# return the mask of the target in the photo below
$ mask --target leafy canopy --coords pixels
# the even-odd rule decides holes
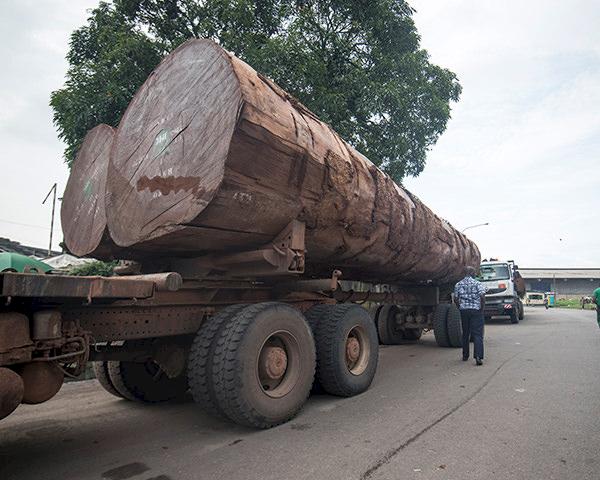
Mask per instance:
[[[419,47],[419,37],[412,18],[413,11],[405,0],[115,0],[113,4],[102,3],[92,11],[87,24],[72,33],[68,58],[69,66],[65,87],[52,93],[51,103],[60,138],[67,142],[66,161],[71,162],[87,130],[102,122],[116,126],[133,94],[164,55],[190,37],[211,38],[271,78],[327,122],[345,139],[399,182],[407,175],[417,176],[424,168],[427,151],[445,129],[450,116],[450,102],[458,100],[461,89],[454,73],[431,63],[426,51]]]

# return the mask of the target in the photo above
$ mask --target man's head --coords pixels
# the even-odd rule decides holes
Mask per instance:
[[[464,272],[465,276],[470,277],[475,277],[476,275],[476,269],[472,266],[466,266],[464,270]]]

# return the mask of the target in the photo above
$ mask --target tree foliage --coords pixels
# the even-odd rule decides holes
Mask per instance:
[[[426,51],[420,48],[418,34],[412,18],[413,11],[405,0],[115,0],[114,4],[101,3],[91,14],[87,24],[73,33],[68,58],[70,66],[65,87],[53,93],[51,102],[60,136],[67,144],[66,158],[69,163],[86,131],[101,122],[116,126],[131,97],[163,55],[190,37],[211,38],[274,80],[332,126],[345,139],[398,181],[407,175],[416,176],[423,170],[427,151],[445,129],[450,115],[450,102],[459,100],[460,86],[454,73],[431,63]]]

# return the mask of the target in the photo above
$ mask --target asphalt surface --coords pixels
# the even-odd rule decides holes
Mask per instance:
[[[593,311],[527,309],[524,321],[517,325],[494,321],[486,326],[486,358],[482,368],[461,360],[460,350],[437,348],[430,333],[417,344],[381,348],[379,370],[370,390],[354,398],[342,399],[325,395],[313,396],[299,416],[289,423],[267,431],[253,431],[207,417],[191,402],[174,405],[148,406],[120,400],[103,391],[93,380],[66,385],[52,401],[36,406],[22,406],[0,424],[0,480],[57,479],[160,480],[213,479],[361,479],[600,479],[600,334]]]

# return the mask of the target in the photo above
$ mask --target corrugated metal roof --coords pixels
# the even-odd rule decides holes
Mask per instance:
[[[528,279],[568,278],[569,279],[600,279],[600,268],[519,268],[519,271],[523,278]]]

